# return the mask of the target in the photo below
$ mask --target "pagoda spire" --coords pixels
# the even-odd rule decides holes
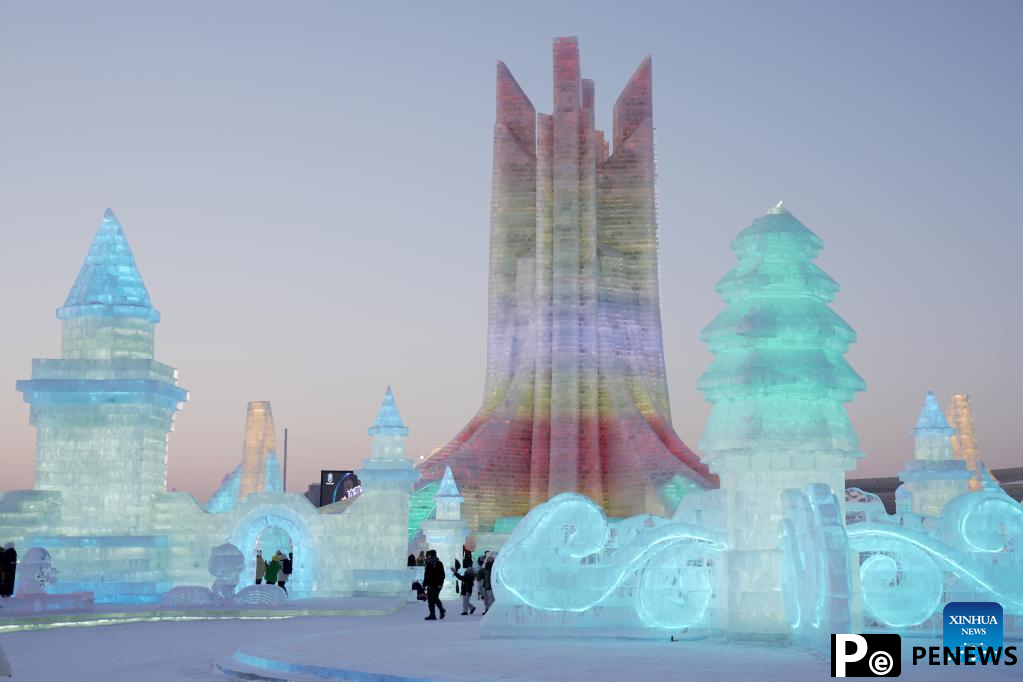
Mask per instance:
[[[120,223],[112,210],[108,208],[105,212],[76,280],[63,305],[57,312],[57,318],[64,320],[80,317],[130,317],[141,318],[155,323],[159,322],[160,314],[153,306]]]

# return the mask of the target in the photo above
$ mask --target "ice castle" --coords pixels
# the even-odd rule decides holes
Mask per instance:
[[[389,387],[375,423],[369,431],[374,447],[358,475],[367,489],[359,498],[318,510],[302,494],[282,492],[269,402],[249,403],[242,462],[205,510],[187,493],[166,491],[168,440],[175,413],[189,397],[177,384],[177,370],[154,360],[154,334],[160,315],[153,306],[119,221],[107,210],[74,285],[57,314],[62,323],[61,359],[34,359],[31,379],[16,384],[31,407],[31,423],[37,428],[36,489],[0,493],[0,537],[14,540],[19,548],[40,547],[48,549],[61,576],[56,592],[93,592],[97,602],[157,602],[172,586],[206,584],[211,549],[229,541],[242,551],[246,564],[242,585],[255,574],[256,548],[293,549],[296,567],[288,589],[293,596],[342,596],[356,594],[402,594],[407,591],[405,566],[410,491],[418,475],[404,451],[407,434]]]

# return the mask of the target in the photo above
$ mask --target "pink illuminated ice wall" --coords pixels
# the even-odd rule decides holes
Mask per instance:
[[[704,465],[672,430],[660,323],[651,68],[649,56],[641,63],[614,105],[612,145],[594,125],[594,81],[581,78],[578,44],[575,37],[554,40],[554,113],[539,115],[504,63],[497,64],[497,117],[494,134],[487,371],[483,403],[475,417],[449,444],[419,467],[426,481],[439,479],[449,464],[466,498],[465,518],[477,529],[489,529],[497,518],[524,515],[529,508],[565,491],[578,491],[601,503],[612,517],[646,512],[669,513],[687,491],[716,484]]]

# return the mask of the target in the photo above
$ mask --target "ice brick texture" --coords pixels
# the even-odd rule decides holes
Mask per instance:
[[[738,235],[731,245],[739,262],[716,286],[727,306],[701,333],[715,359],[698,384],[713,407],[700,445],[706,462],[720,478],[720,499],[728,545],[721,582],[723,628],[739,634],[772,636],[786,632],[780,596],[778,530],[784,509],[783,490],[802,490],[812,483],[826,483],[834,491],[843,491],[845,474],[863,454],[843,404],[866,385],[843,357],[856,336],[851,327],[828,307],[839,286],[813,262],[823,242],[780,203]]]
[[[155,495],[165,491],[168,436],[173,427],[174,414],[187,399],[187,391],[177,385],[177,370],[153,359],[154,327],[161,317],[153,307],[123,231],[113,211],[107,210],[65,303],[56,313],[62,324],[62,358],[33,360],[32,379],[16,383],[31,408],[31,423],[37,428],[36,489],[62,493],[64,531],[97,532],[144,526]]]
[[[931,516],[939,516],[947,503],[968,491],[972,475],[967,466],[967,461],[954,457],[951,438],[957,432],[949,424],[932,392],[928,392],[922,409],[914,429],[915,458],[907,461],[898,475],[903,484],[897,491],[896,499],[898,511],[910,512]]]
[[[660,322],[651,61],[644,59],[614,105],[612,150],[603,132],[594,128],[595,83],[582,78],[577,39],[560,37],[553,42],[554,113],[539,115],[504,63],[497,64],[497,118],[494,131],[487,366],[482,406],[466,427],[438,453],[419,466],[425,481],[435,481],[450,465],[466,499],[464,518],[473,529],[490,530],[497,518],[518,516],[561,492],[579,492],[598,502],[614,517],[650,512],[669,515],[681,493],[714,485],[713,477],[672,429]]]

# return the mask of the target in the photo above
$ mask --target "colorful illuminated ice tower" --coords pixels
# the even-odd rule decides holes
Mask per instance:
[[[579,492],[598,502],[613,517],[649,512],[669,515],[686,492],[714,486],[714,477],[674,431],[671,422],[660,319],[651,60],[644,59],[614,104],[611,140],[595,127],[595,82],[582,78],[577,38],[556,38],[553,46],[554,112],[539,115],[505,64],[497,63],[497,118],[494,131],[487,368],[482,406],[466,427],[438,453],[419,466],[426,482],[439,480],[449,465],[466,499],[465,519],[473,529],[489,529],[499,517],[517,517],[561,492]]]
[[[152,304],[123,231],[113,212],[107,209],[76,280],[57,316],[62,322],[61,359],[33,359],[32,380],[16,382],[31,410],[31,422],[37,429],[36,490],[61,492],[64,530],[86,533],[127,532],[146,527],[154,496],[165,491],[168,439],[176,412],[187,399],[187,391],[177,385],[177,370],[153,360],[155,327],[161,317]]]

